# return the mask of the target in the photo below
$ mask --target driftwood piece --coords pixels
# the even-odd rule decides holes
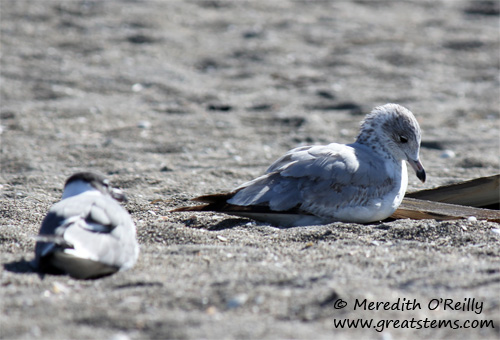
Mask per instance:
[[[406,194],[405,197],[439,202],[462,205],[474,207],[482,207],[498,205],[500,202],[500,175],[493,175],[495,176],[484,177],[458,183]]]
[[[500,211],[496,210],[484,209],[459,205],[409,198],[405,198],[400,206],[391,217],[397,219],[405,218],[416,219],[430,219],[445,220],[466,218],[473,216],[480,220],[486,220],[500,223]]]
[[[480,220],[486,220],[500,223],[500,212],[497,207],[500,203],[500,175],[485,177],[450,185],[442,186],[437,188],[424,190],[407,194],[402,203],[391,218],[432,219],[445,220],[466,218],[473,216]],[[494,209],[483,209],[477,207],[491,207]]]

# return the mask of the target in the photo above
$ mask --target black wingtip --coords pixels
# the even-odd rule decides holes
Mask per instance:
[[[234,196],[236,192],[229,192],[227,193],[222,193],[205,195],[193,198],[192,201],[207,203],[225,203]]]
[[[201,211],[217,211],[224,212],[230,204],[227,203],[227,201],[234,196],[235,192],[230,192],[228,193],[210,194],[196,197],[190,200],[197,202],[205,203],[207,204],[193,206],[181,207],[172,210],[169,212]]]

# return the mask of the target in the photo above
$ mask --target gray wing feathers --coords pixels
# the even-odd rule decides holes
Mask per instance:
[[[290,151],[270,166],[266,174],[239,187],[235,195],[228,203],[245,206],[252,205],[268,205],[272,210],[284,211],[300,205],[301,210],[315,214],[324,215],[323,209],[327,206],[330,211],[334,207],[352,203],[353,197],[359,197],[359,201],[371,194],[366,190],[369,185],[376,185],[380,178],[384,178],[385,168],[382,161],[375,161],[370,164],[360,164],[356,159],[365,157],[359,154],[370,152],[370,149],[358,146],[334,144],[323,146],[302,147]]]
[[[278,173],[271,173],[260,177],[248,183],[248,186],[244,187],[233,196],[227,203],[244,206],[257,205],[268,203],[268,204],[272,210],[281,211],[290,209],[296,206],[300,202],[301,198],[300,191],[298,190],[296,180],[283,177]]]
[[[56,235],[63,238],[64,242],[54,243],[60,247],[57,249],[65,248],[67,252],[76,256],[103,263],[112,266],[129,268],[134,264],[138,254],[138,248],[135,238],[135,226],[129,214],[114,199],[104,196],[96,196],[83,194],[63,200],[52,207],[42,224],[40,235]],[[45,242],[38,242],[35,251],[37,258],[44,256],[48,249],[56,250],[53,244]]]
[[[308,152],[315,146],[302,146],[304,147],[299,147],[291,150],[277,160],[267,169],[266,173],[271,173],[277,171],[283,170],[283,167],[288,167],[292,163],[298,160],[303,160],[303,161],[314,158],[314,156]]]

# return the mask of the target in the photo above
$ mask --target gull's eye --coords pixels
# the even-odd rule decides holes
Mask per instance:
[[[402,135],[398,138],[400,138],[400,142],[402,143],[406,143],[408,142],[408,138],[406,136],[402,136]]]

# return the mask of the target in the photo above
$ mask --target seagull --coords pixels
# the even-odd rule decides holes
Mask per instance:
[[[118,271],[130,269],[136,263],[139,253],[139,248],[136,238],[136,227],[130,215],[117,201],[126,201],[125,195],[118,189],[110,187],[109,181],[99,174],[91,172],[79,172],[69,177],[66,181],[61,201],[52,206],[42,223],[35,248],[35,258],[31,263],[40,273],[61,274],[69,274],[72,278],[83,279],[93,279],[113,274]]]
[[[406,162],[410,164],[420,181],[425,182],[426,174],[423,166],[419,159],[421,132],[419,125],[412,112],[401,105],[390,103],[385,105],[376,107],[362,121],[360,131],[355,142],[351,144],[343,144],[333,143],[326,145],[303,146],[291,150],[275,161],[263,175],[241,185],[228,193],[200,196],[192,200],[207,204],[177,208],[171,211],[212,211],[250,218],[275,225],[292,227],[340,222],[355,223],[369,223],[383,220],[393,214],[401,203],[405,194],[408,182]]]

